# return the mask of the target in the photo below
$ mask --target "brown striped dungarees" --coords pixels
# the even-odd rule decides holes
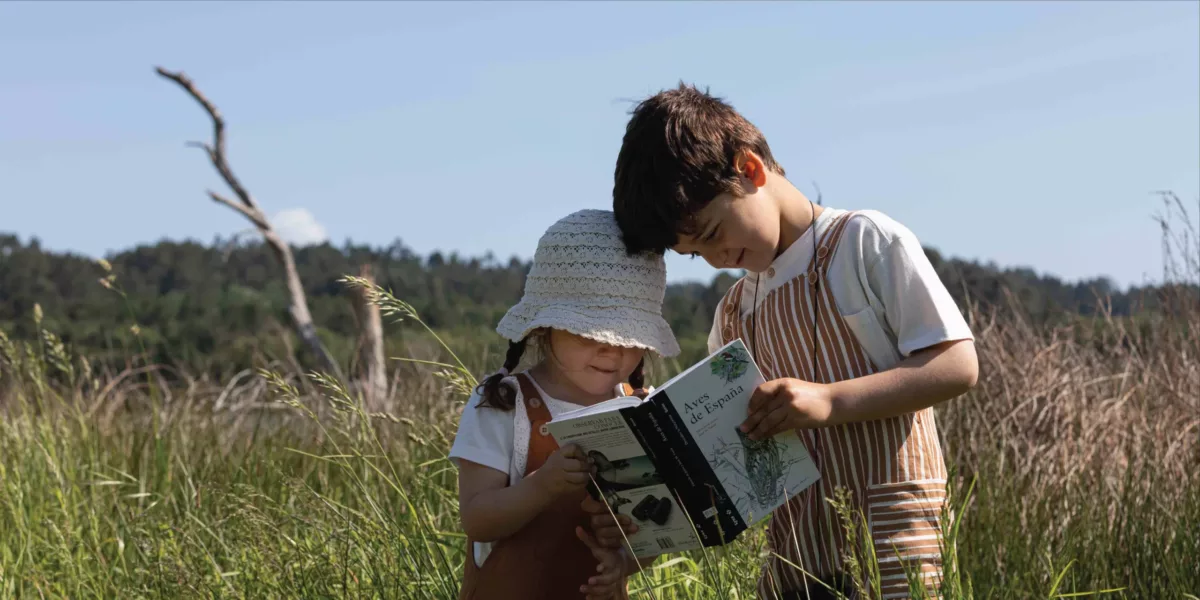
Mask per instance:
[[[805,576],[788,562],[824,579],[841,572],[845,531],[832,507],[826,502],[840,486],[852,492],[853,508],[865,515],[880,570],[882,598],[908,598],[908,586],[901,558],[911,571],[922,571],[928,591],[935,596],[941,575],[940,530],[947,474],[935,425],[933,408],[891,418],[799,431],[821,474],[819,483],[803,491],[773,513],[767,532],[772,553],[759,580],[759,596],[765,598],[805,597]],[[836,217],[821,236],[807,272],[762,295],[752,332],[748,313],[739,319],[744,279],[738,281],[724,297],[717,312],[722,345],[740,337],[753,349],[752,335],[758,334],[756,359],[766,379],[794,378],[823,384],[867,376],[878,371],[840,315],[825,274],[852,213]],[[814,592],[821,585],[809,579],[806,587]]]

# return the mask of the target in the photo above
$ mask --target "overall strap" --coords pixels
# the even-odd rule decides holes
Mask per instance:
[[[816,255],[810,259],[809,275],[814,285],[817,279],[817,272],[824,273],[828,268],[837,246],[841,239],[847,225],[852,217],[858,214],[857,212],[848,212],[838,216],[835,220],[820,238],[817,245]]]
[[[559,447],[556,441],[550,433],[547,424],[552,420],[552,416],[544,400],[530,376],[526,373],[520,373],[517,377],[521,389],[529,425],[528,453],[525,469],[525,476],[537,470]]]
[[[728,343],[741,336],[741,299],[745,278],[741,278],[726,292],[718,319],[722,343]]]
[[[528,374],[524,373],[520,373],[515,376],[520,386],[528,417],[531,423],[545,422],[549,422],[552,418],[550,413],[537,389]]]

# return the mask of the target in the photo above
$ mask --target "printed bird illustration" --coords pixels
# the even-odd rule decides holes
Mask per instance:
[[[732,348],[722,352],[713,359],[710,364],[712,374],[720,377],[727,382],[731,382],[742,376],[747,370],[750,362],[748,357],[742,349],[738,348]]]

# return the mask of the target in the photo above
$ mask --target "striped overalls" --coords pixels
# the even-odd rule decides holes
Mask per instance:
[[[941,574],[941,513],[946,502],[945,485],[947,474],[935,425],[932,407],[898,417],[799,431],[821,474],[819,483],[803,491],[773,513],[767,530],[771,552],[759,581],[759,596],[765,598],[805,597],[805,576],[791,564],[824,579],[841,572],[845,533],[834,509],[826,502],[839,486],[852,492],[852,508],[865,515],[880,571],[882,598],[908,598],[908,585],[901,558],[910,570],[922,571],[929,592],[935,595]],[[749,311],[743,316],[740,302],[745,279],[739,280],[724,297],[717,311],[722,345],[740,337],[758,353],[755,357],[766,379],[793,378],[826,384],[869,375],[878,371],[840,316],[825,275],[852,212],[834,220],[821,236],[807,272],[764,294],[752,322]],[[809,579],[807,588],[815,592],[821,585]]]

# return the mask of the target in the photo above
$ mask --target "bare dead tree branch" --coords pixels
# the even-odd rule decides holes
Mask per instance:
[[[265,229],[270,229],[270,225],[260,211],[252,209],[243,204],[240,204],[212,190],[208,190],[207,193],[215,202],[222,204],[243,215],[261,231]]]
[[[355,291],[354,309],[359,322],[360,344],[358,351],[362,359],[366,406],[370,412],[384,411],[387,398],[387,375],[382,322],[380,306],[372,301],[368,287],[357,287]],[[362,264],[359,275],[366,283],[374,285],[375,281],[371,264]]]
[[[235,210],[255,225],[283,268],[290,297],[290,312],[298,333],[325,371],[341,380],[345,379],[339,366],[332,358],[320,340],[316,330],[290,247],[277,233],[251,195],[234,174],[226,158],[225,121],[218,110],[184,73],[169,71],[161,67],[156,67],[156,72],[164,78],[174,82],[199,103],[208,114],[213,124],[213,140],[211,144],[193,141],[185,145],[202,149],[225,183],[234,191],[237,202],[210,189],[207,193],[213,201]]]

